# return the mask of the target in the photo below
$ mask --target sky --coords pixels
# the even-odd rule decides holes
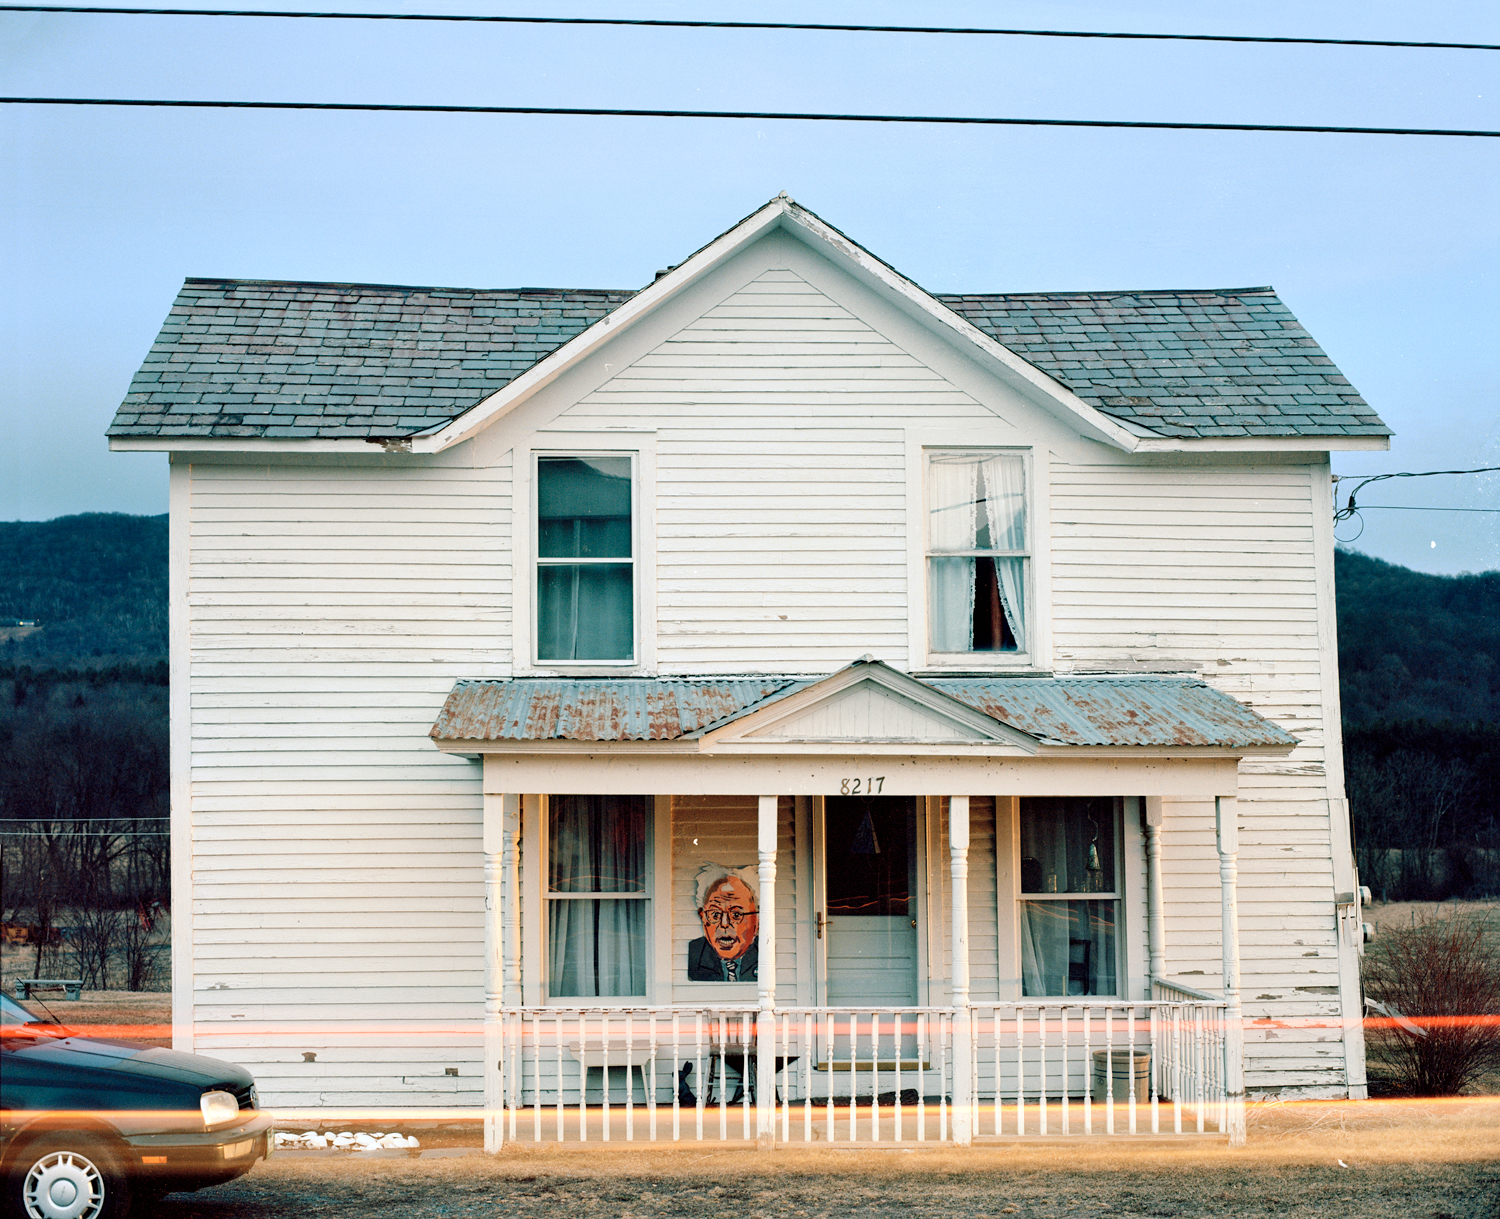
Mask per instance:
[[[1397,435],[1390,451],[1335,455],[1335,473],[1351,475],[1500,466],[1500,139],[961,127],[721,120],[262,112],[0,105],[0,519],[38,520],[81,511],[165,512],[165,457],[108,452],[103,433],[185,276],[487,287],[638,287],[783,190],[933,292],[1272,286]],[[1500,52],[952,36],[0,13],[0,95],[736,109],[1500,129]],[[967,25],[1500,43],[1500,7],[1491,0],[1298,0],[985,2],[621,0],[320,0],[319,9]],[[1500,512],[1500,477],[1494,475],[1388,480],[1361,491],[1362,518],[1336,530],[1363,552],[1435,574],[1500,569]]]

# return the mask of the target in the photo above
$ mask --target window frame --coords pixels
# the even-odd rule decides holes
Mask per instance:
[[[662,904],[657,893],[661,862],[658,858],[660,797],[647,796],[645,863],[641,892],[554,892],[549,885],[552,802],[557,796],[575,793],[554,793],[541,796],[537,832],[537,869],[542,917],[540,921],[537,963],[540,971],[541,992],[545,1005],[561,1007],[638,1007],[654,1003],[658,973],[657,950],[661,934],[659,911]],[[649,902],[643,921],[645,976],[642,994],[637,995],[601,996],[557,995],[553,993],[550,968],[551,918],[552,902],[561,900],[631,900]]]
[[[911,530],[916,581],[913,586],[921,591],[910,603],[912,658],[922,657],[926,666],[935,669],[986,669],[1039,668],[1045,648],[1047,606],[1039,588],[1046,564],[1039,561],[1046,505],[1040,492],[1036,457],[1031,446],[1008,444],[944,443],[917,437],[915,448],[915,527]],[[963,456],[1016,455],[1022,460],[1024,494],[1026,498],[1025,549],[1020,551],[998,549],[935,553],[931,546],[929,495],[931,490],[931,457],[948,455]],[[1018,557],[1024,560],[1023,591],[1026,646],[1012,651],[940,652],[932,646],[933,625],[931,611],[930,562],[933,557]]]
[[[1022,796],[1012,800],[1010,810],[1011,826],[1009,860],[1011,918],[1016,938],[1016,1000],[1025,1002],[1090,999],[1130,999],[1133,988],[1129,968],[1130,961],[1128,920],[1130,916],[1129,866],[1134,857],[1126,842],[1125,824],[1126,799],[1117,796],[1105,798],[1110,800],[1110,819],[1114,840],[1114,888],[1108,892],[1031,892],[1022,889],[1022,862],[1021,849],[1022,803],[1027,797]],[[1116,995],[1025,995],[1020,961],[1021,947],[1018,939],[1024,932],[1023,906],[1028,902],[1112,901],[1115,906],[1114,943]]]
[[[654,523],[654,497],[649,491],[655,476],[655,431],[581,432],[561,430],[534,433],[529,443],[516,445],[512,513],[512,604],[511,669],[515,675],[651,675],[655,668]],[[613,660],[555,660],[539,658],[539,560],[538,465],[541,458],[629,457],[632,462],[632,659]]]

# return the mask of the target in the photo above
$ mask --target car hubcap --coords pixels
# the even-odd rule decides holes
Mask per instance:
[[[61,1151],[48,1154],[32,1166],[26,1178],[24,1195],[27,1214],[31,1219],[93,1219],[101,1213],[105,1194],[104,1180],[98,1168],[87,1157],[75,1152]]]

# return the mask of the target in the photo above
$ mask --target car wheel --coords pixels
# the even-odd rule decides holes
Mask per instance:
[[[123,1219],[129,1208],[129,1189],[116,1157],[102,1140],[84,1134],[72,1135],[47,1135],[26,1147],[19,1157],[11,1180],[11,1195],[16,1213],[29,1219]]]

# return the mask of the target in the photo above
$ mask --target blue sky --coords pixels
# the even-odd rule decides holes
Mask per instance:
[[[639,286],[783,189],[934,292],[1273,285],[1398,435],[1391,451],[1336,458],[1345,474],[1500,465],[1500,141],[1363,136],[970,128],[636,119],[142,110],[3,106],[0,121],[0,519],[39,519],[83,510],[165,511],[164,459],[107,452],[102,432],[186,275],[476,286]],[[928,36],[0,14],[0,94],[893,112],[1500,129],[1500,53]],[[984,25],[1500,42],[1500,8],[1490,0],[1435,2],[1088,3],[672,2],[665,0],[409,0],[393,10]],[[1500,513],[1369,510],[1358,549],[1435,573],[1500,568]],[[1500,475],[1383,482],[1360,497],[1367,504],[1500,508]]]

